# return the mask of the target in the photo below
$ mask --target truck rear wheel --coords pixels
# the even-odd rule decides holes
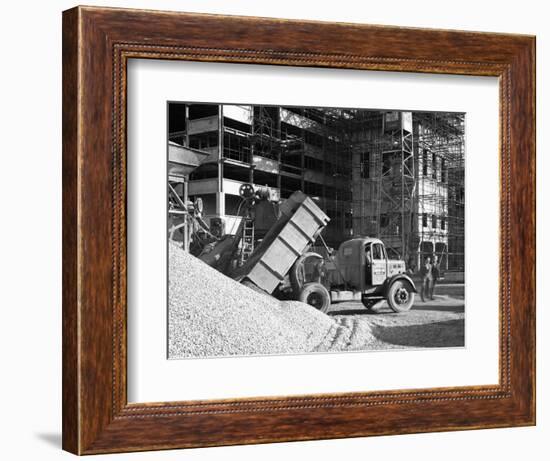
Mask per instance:
[[[409,283],[404,280],[397,280],[393,282],[388,291],[387,300],[390,308],[395,312],[404,312],[410,310],[414,302],[414,293]]]
[[[328,291],[322,284],[316,282],[312,282],[304,285],[297,299],[302,302],[310,305],[314,307],[323,313],[327,313],[330,307],[331,302],[330,295]]]

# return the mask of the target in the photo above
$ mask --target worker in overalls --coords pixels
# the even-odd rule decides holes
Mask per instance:
[[[435,287],[440,277],[440,262],[437,255],[434,255],[433,259],[432,270],[432,279],[430,293],[430,299],[434,301],[434,295]]]
[[[422,279],[421,298],[422,302],[426,302],[424,301],[431,296],[431,287],[433,279],[432,270],[433,266],[432,266],[430,257],[426,257],[424,263],[420,269],[420,274]]]

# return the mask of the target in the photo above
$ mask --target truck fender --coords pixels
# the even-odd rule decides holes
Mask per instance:
[[[396,274],[390,278],[385,281],[383,289],[384,296],[387,296],[388,291],[393,282],[397,280],[403,280],[409,283],[409,284],[413,293],[418,293],[418,289],[417,291],[414,281],[406,274],[402,273],[400,274]]]
[[[315,258],[321,261],[324,261],[324,258],[319,254],[315,252],[306,252],[298,258],[291,268],[289,272],[289,277],[291,285],[293,292],[297,295],[301,292],[305,284],[305,282],[302,278],[300,273],[304,264],[306,259],[311,258]]]

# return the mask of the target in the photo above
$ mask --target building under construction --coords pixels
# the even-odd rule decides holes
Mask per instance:
[[[388,249],[406,261],[412,270],[419,266],[423,257],[436,254],[441,257],[442,268],[461,271],[464,267],[464,113],[409,112],[356,109],[169,103],[169,160],[176,159],[183,150],[201,159],[187,178],[180,177],[177,170],[169,170],[169,181],[173,190],[192,199],[201,198],[204,206],[203,214],[211,229],[220,234],[234,233],[241,221],[239,188],[246,183],[268,187],[272,196],[283,200],[299,189],[317,202],[331,220],[322,235],[329,246],[336,247],[343,241],[355,236],[366,235],[381,238]],[[186,181],[185,193],[181,185]]]

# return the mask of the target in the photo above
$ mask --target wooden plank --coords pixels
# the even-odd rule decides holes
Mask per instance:
[[[62,319],[63,325],[62,348],[62,443],[63,449],[75,453],[80,451],[79,433],[81,428],[79,408],[80,391],[79,382],[80,365],[79,360],[78,278],[79,280],[78,235],[79,184],[78,145],[79,77],[78,61],[79,57],[78,42],[79,10],[69,10],[63,14],[62,30],[63,38],[62,57],[63,61],[62,80],[63,85],[62,98],[63,113],[62,118],[62,232],[63,236],[62,257],[63,264],[62,271]]]

